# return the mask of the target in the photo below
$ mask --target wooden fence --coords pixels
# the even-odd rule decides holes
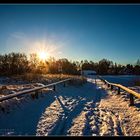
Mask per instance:
[[[130,89],[129,88],[122,85],[121,84],[111,83],[104,79],[100,76],[97,76],[97,78],[98,78],[106,84],[107,84],[108,88],[110,88],[112,91],[114,87],[117,87],[118,88],[117,93],[118,94],[120,94],[120,89],[124,90],[125,91],[130,94],[130,106],[133,106],[134,104],[134,96],[140,99],[140,93],[138,93]]]
[[[62,80],[57,82],[46,85],[41,87],[37,87],[32,89],[22,91],[10,94],[0,98],[0,102],[10,99],[16,97],[21,96],[21,95],[30,93],[35,92],[34,96],[35,94],[35,97],[39,97],[38,96],[39,91],[45,88],[49,87],[53,87],[54,92],[56,89],[56,85],[61,84],[59,83],[64,83],[64,88],[66,86],[66,82],[72,80],[72,78],[70,78],[68,79]]]

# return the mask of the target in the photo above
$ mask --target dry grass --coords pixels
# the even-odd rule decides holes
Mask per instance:
[[[25,84],[41,83],[46,85],[47,84],[48,84],[59,81],[64,79],[71,78],[72,78],[71,82],[69,82],[69,84],[74,85],[84,85],[82,84],[86,83],[86,78],[79,76],[72,75],[56,74],[45,74],[47,75],[39,74],[27,73],[23,75],[19,75],[13,76],[9,78],[7,78],[9,79],[5,81],[3,87],[4,85],[9,86],[11,85],[12,87]]]

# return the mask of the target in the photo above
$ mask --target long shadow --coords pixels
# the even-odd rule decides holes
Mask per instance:
[[[87,93],[83,92],[80,94],[79,92],[77,97],[76,95],[73,96],[69,93],[68,95],[67,91],[69,91],[68,87],[67,89],[68,84],[66,87],[60,88],[65,91],[65,92],[59,91],[59,88],[57,89],[58,91],[51,93],[47,93],[47,95],[46,96],[42,98],[36,99],[32,102],[26,103],[20,108],[18,108],[12,112],[9,112],[11,113],[5,115],[5,117],[0,117],[0,129],[7,130],[12,129],[13,132],[9,135],[36,135],[36,131],[37,125],[41,116],[42,116],[42,113],[44,113],[46,108],[50,106],[51,103],[55,100],[54,95],[58,95],[56,97],[64,111],[65,115],[65,117],[62,122],[61,120],[63,119],[61,117],[59,122],[58,120],[58,125],[59,123],[63,124],[60,129],[61,130],[56,133],[53,130],[51,134],[56,135],[56,134],[60,135],[64,134],[65,136],[68,129],[71,125],[74,118],[80,114],[83,109],[86,102],[91,101],[95,102],[99,102],[101,98],[100,91],[96,90],[94,90],[95,87],[96,86],[90,83],[90,85],[88,91],[86,91]],[[68,110],[62,102],[59,96],[62,96],[66,101],[66,98],[76,99],[76,101],[80,102],[72,111]],[[97,91],[96,95],[97,96],[93,95],[93,98],[88,98],[88,93],[89,90],[93,90],[93,92]],[[81,98],[85,98],[85,100],[82,100],[81,102]],[[73,86],[71,86],[73,92]],[[83,88],[84,90],[84,87],[80,87],[78,88]],[[1,132],[0,135],[4,133],[2,132]],[[55,127],[54,130],[56,129]]]
[[[91,107],[95,107],[95,104],[95,103],[100,102],[101,98],[104,98],[105,98],[106,94],[102,97],[101,91],[102,92],[104,92],[100,90],[102,89],[96,89],[96,85],[92,84],[94,83],[92,83],[87,82],[89,83],[85,84],[85,85],[88,90],[89,91],[84,91],[84,85],[83,87],[79,87],[79,88],[83,88],[83,90],[78,90],[80,91],[76,93],[78,94],[77,96],[75,95],[71,96],[73,95],[69,94],[69,90],[68,92],[66,87],[64,91],[62,91],[58,89],[58,91],[56,93],[57,96],[56,97],[64,111],[65,115],[65,118],[63,120],[57,121],[57,123],[53,130],[52,131],[49,135],[67,135],[67,130],[69,130],[69,129],[72,125],[73,119],[77,117],[83,110],[84,107],[87,102],[91,102],[91,100],[94,104],[94,106]],[[60,98],[59,97],[59,96],[66,97],[62,99],[70,98],[75,99],[77,102],[78,100],[78,105],[76,105],[76,106],[72,111],[68,110],[62,102]],[[92,99],[91,97],[92,96],[88,94],[92,94],[90,93],[94,92],[93,93]],[[73,90],[75,89],[72,86]],[[85,99],[83,100],[80,99]]]
[[[60,121],[57,121],[58,123],[53,129],[51,133],[48,135],[66,135],[67,134],[67,130],[69,129],[74,118],[80,114],[84,107],[84,105],[86,102],[87,101],[82,101],[82,103],[81,104],[76,106],[73,110],[68,112],[69,111],[66,112],[65,110],[65,118],[61,119],[60,117]]]
[[[20,107],[22,108],[17,108],[14,110],[13,110],[8,114],[6,114],[2,117],[0,117],[0,129],[4,131],[1,131],[0,134],[1,135],[3,134],[8,135],[6,131],[10,130],[12,131],[10,135],[36,135],[36,131],[37,125],[42,114],[45,110],[46,108],[50,106],[50,105],[55,99],[53,93],[48,92],[50,93],[44,93],[48,95],[45,95],[45,97],[39,97],[39,99],[35,99],[32,101],[26,102],[28,103],[22,103],[24,104]]]
[[[59,102],[61,106],[64,111],[64,114],[67,115],[69,111],[63,104],[58,96],[55,96],[58,101]]]

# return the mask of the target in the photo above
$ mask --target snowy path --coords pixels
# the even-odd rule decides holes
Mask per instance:
[[[5,113],[0,112],[1,113],[0,118],[0,135],[48,135],[46,134],[53,135],[66,135],[69,133],[73,133],[70,128],[73,124],[73,121],[78,118],[78,121],[80,116],[79,116],[82,112],[82,111],[87,108],[89,103],[93,103],[95,105],[100,99],[100,94],[101,94],[100,90],[96,88],[93,84],[88,82],[88,83],[83,86],[73,87],[75,86],[66,86],[65,88],[61,85],[58,87],[56,92],[52,91],[48,92],[42,97],[38,99],[33,100],[29,97],[26,98],[28,99],[21,101],[23,102],[17,103],[11,107],[13,109],[8,110],[7,109]],[[86,123],[86,120],[80,123],[83,123],[83,128],[84,130],[84,123]],[[85,114],[86,111],[84,111],[83,116],[86,117]]]
[[[70,88],[61,89],[58,89],[55,97],[56,99],[54,103],[48,108],[46,110],[43,115],[44,117],[40,120],[38,124],[37,135],[90,135],[91,133],[88,124],[89,126],[88,114],[92,107],[93,109],[100,100],[101,94],[102,92],[97,87],[91,83],[87,83],[82,87],[75,87],[71,86]],[[57,117],[53,114],[56,114],[57,112],[59,117]],[[51,108],[55,108],[54,109],[52,113],[49,112],[53,109]],[[48,118],[52,119],[48,121]],[[44,128],[44,125],[46,129],[41,129]],[[60,110],[60,112],[57,111]]]
[[[73,91],[70,91],[66,92],[66,90],[62,91],[58,91],[56,98],[57,100],[56,105],[59,109],[59,107],[63,110],[60,114],[61,118],[60,116],[57,122],[54,118],[51,119],[56,121],[51,123],[45,120],[48,116],[50,118],[48,114],[49,108],[46,111],[42,120],[41,119],[38,125],[37,134],[38,135],[63,135],[80,136],[84,135],[101,136],[139,136],[140,134],[140,109],[136,107],[129,107],[129,101],[128,101],[122,97],[124,96],[120,96],[113,94],[112,93],[112,92],[108,90],[106,91],[101,88],[103,86],[101,82],[97,80],[98,86],[98,87],[90,83],[87,84],[83,87],[76,90],[75,91],[73,95],[74,88],[69,88]],[[44,124],[46,125],[45,128],[52,128],[50,129],[46,129],[42,130]],[[88,79],[89,82],[92,82],[92,80]],[[60,95],[59,97],[59,93],[61,93]],[[53,125],[54,127],[51,126]]]
[[[19,108],[15,108],[8,113],[2,114],[0,116],[0,135],[26,135],[49,136],[63,135],[74,136],[84,136],[82,135],[103,136],[105,135],[110,136],[118,136],[122,135],[127,136],[140,135],[140,107],[129,107],[128,101],[124,98],[123,94],[119,95],[112,94],[109,90],[103,90],[107,88],[97,79],[98,86],[94,85],[94,80],[88,78],[88,82],[82,86],[73,86],[67,85],[69,86],[64,87],[60,85],[55,92],[53,91],[46,92],[43,96],[38,99],[33,100],[30,98],[24,103],[19,104]]]

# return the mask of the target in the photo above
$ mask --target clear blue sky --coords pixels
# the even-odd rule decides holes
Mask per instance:
[[[81,4],[77,5],[72,4],[64,5],[48,5],[50,4],[42,5],[4,5],[0,4],[0,53],[2,54],[12,52],[23,52],[28,54],[32,53],[39,44],[45,42],[45,47],[49,48],[52,55],[57,58],[67,58],[73,60],[80,60],[84,59],[96,61],[105,58],[121,64],[131,63],[135,63],[138,58],[140,58],[140,5],[106,5],[108,4],[101,5],[93,4],[87,5]]]

